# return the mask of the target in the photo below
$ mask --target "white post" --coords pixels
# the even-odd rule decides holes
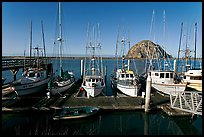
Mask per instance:
[[[176,68],[177,64],[176,59],[174,61],[174,73],[178,72],[177,71],[177,66]]]
[[[83,73],[84,65],[83,60],[81,60],[81,77],[83,77]]]
[[[148,76],[146,82],[146,92],[145,105],[145,112],[148,112],[150,109],[150,98],[151,88],[151,84],[152,80],[150,75],[150,71],[148,74]]]
[[[128,58],[128,70],[130,70],[130,60]]]
[[[45,93],[47,94],[47,98],[50,98],[50,92]]]
[[[87,94],[87,98],[90,98],[90,95],[88,91]]]

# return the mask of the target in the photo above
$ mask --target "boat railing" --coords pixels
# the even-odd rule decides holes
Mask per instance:
[[[202,92],[196,91],[184,91],[182,92],[176,92],[176,94],[170,93],[170,98],[171,108],[176,109],[183,111],[188,112],[193,114],[202,115]]]

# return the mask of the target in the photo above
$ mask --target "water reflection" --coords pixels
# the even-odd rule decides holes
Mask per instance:
[[[184,118],[180,117],[175,118],[171,117],[171,118],[160,112],[157,112],[157,114],[147,113],[140,111],[108,111],[110,112],[105,111],[100,113],[97,115],[89,118],[69,120],[55,121],[52,120],[52,114],[40,114],[36,113],[28,114],[2,114],[2,126],[3,134],[8,135],[195,135],[200,134],[201,136],[202,130],[202,117],[199,118],[192,122],[189,117]]]

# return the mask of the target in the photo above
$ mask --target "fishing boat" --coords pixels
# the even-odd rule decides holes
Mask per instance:
[[[152,86],[155,90],[164,95],[171,95],[169,94],[176,95],[178,91],[179,92],[185,91],[187,84],[181,83],[176,83],[176,81],[174,79],[174,71],[168,70],[149,70],[152,81]]]
[[[114,71],[115,71],[111,76],[111,83],[112,87],[116,88],[117,89],[124,94],[130,96],[135,97],[139,95],[139,92],[141,88],[141,84],[139,83],[139,79],[138,75],[135,75],[133,70],[130,70],[130,65],[128,60],[128,65],[125,65],[125,60],[124,49],[125,43],[125,39],[123,36],[121,43],[122,41],[122,50],[123,54],[121,60],[122,58],[122,68],[118,68],[116,67]],[[117,55],[117,43],[116,45],[116,57]],[[127,66],[128,68],[125,67]]]
[[[100,109],[101,108],[95,107],[85,106],[87,107],[69,107],[59,108],[55,108],[54,117],[53,115],[53,120],[62,120],[75,119],[87,117],[91,116],[97,113]]]
[[[44,44],[44,48],[39,48],[39,47],[32,48],[32,21],[31,24],[31,34],[30,51],[30,59],[32,55],[32,50],[35,50],[37,53],[37,57],[35,58],[35,62],[32,64],[30,64],[30,68],[25,69],[25,70],[23,73],[21,78],[17,80],[12,82],[11,85],[16,92],[17,95],[20,96],[28,95],[41,92],[45,92],[47,88],[47,84],[50,79],[49,74],[46,63],[47,61],[46,57],[42,56],[40,59],[40,55],[39,53],[41,49],[43,49],[44,49],[44,54],[45,56],[45,46]],[[43,54],[43,51],[42,52]]]
[[[48,86],[48,90],[51,94],[52,95],[62,95],[60,94],[66,91],[72,87],[73,86],[75,82],[75,78],[73,72],[63,71],[62,60],[62,43],[63,39],[62,38],[62,27],[61,10],[61,4],[59,1],[59,12],[58,10],[59,14],[59,38],[57,40],[59,41],[60,53],[60,64],[59,69],[60,67],[59,74],[58,76],[55,76],[55,74],[52,74],[52,79],[49,81]]]
[[[185,64],[186,68],[185,71],[181,73],[181,80],[182,82],[187,84],[187,87],[191,87],[189,88],[194,89],[198,91],[202,91],[202,70],[200,65],[200,67],[196,66],[196,37],[197,27],[197,23],[195,23],[195,43],[194,60],[194,64],[190,64],[189,61],[190,57],[189,56],[190,51],[186,46],[185,54],[186,66]],[[180,49],[179,50],[180,52]],[[179,52],[178,53],[179,55]]]
[[[176,80],[175,79],[176,76],[169,58],[165,54],[165,52],[159,57],[157,53],[162,53],[162,52],[158,46],[153,47],[153,51],[149,51],[148,47],[147,50],[146,48],[147,53],[153,53],[152,56],[148,55],[148,57],[146,60],[146,64],[147,68],[144,69],[147,70],[147,75],[149,72],[152,80],[152,88],[157,92],[162,94],[163,95],[177,95],[177,92],[181,92],[185,91],[187,85]],[[154,12],[153,10],[153,14],[154,16]],[[165,12],[163,13],[165,14]],[[165,17],[165,15],[163,16]]]
[[[103,63],[101,53],[101,45],[99,40],[98,39],[97,45],[94,39],[94,26],[93,29],[93,34],[92,39],[89,43],[89,25],[87,31],[87,36],[86,53],[84,65],[83,78],[82,84],[80,89],[82,92],[85,91],[88,98],[91,96],[91,97],[95,97],[101,94],[105,89],[105,76],[103,70]],[[87,53],[88,49],[90,49],[90,53],[91,53],[88,57]],[[96,52],[98,51],[99,53],[99,55],[97,57]],[[98,25],[98,31],[99,29],[99,23]],[[87,44],[90,43],[90,45]],[[100,50],[96,50],[97,49],[98,49]],[[99,39],[99,36],[98,38]]]

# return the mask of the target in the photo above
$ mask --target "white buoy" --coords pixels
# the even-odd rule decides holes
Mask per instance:
[[[83,76],[83,72],[84,66],[83,60],[81,60],[81,78]]]
[[[148,112],[150,109],[150,98],[151,88],[151,84],[152,80],[150,75],[150,71],[148,74],[148,76],[146,82],[146,92],[145,105],[145,112]]]

